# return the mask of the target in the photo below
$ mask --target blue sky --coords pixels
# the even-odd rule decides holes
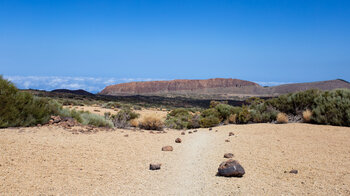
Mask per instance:
[[[33,0],[20,1],[12,0],[0,0],[0,74],[13,81],[21,88],[51,89],[65,87],[73,89],[80,88],[96,92],[108,84],[131,81],[177,79],[238,78],[268,84],[325,80],[340,78],[350,81],[350,1],[330,0],[242,0],[228,1],[212,0],[188,1],[176,0],[148,1],[144,0],[134,1],[130,0],[120,1],[59,0],[61,1]]]

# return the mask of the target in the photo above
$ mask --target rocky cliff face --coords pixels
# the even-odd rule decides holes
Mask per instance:
[[[262,88],[261,86],[253,82],[235,79],[229,79],[215,78],[217,79],[199,80],[182,80],[160,81],[138,82],[125,83],[108,86],[100,92],[100,94],[111,95],[135,95],[156,94],[163,93],[186,92],[206,92],[217,89],[224,88],[236,89],[237,92],[241,91],[248,87],[257,88]]]
[[[271,87],[263,87],[256,83],[248,81],[236,79],[232,79],[214,78],[216,79],[198,80],[181,80],[161,81],[135,82],[125,83],[108,86],[100,92],[100,94],[107,95],[116,95],[120,96],[135,95],[144,95],[167,96],[181,96],[197,98],[224,99],[231,99],[236,97],[263,96],[274,96],[287,93],[311,89],[330,90],[337,88],[350,88],[350,84],[348,82],[341,80],[334,80],[317,82],[289,84]]]

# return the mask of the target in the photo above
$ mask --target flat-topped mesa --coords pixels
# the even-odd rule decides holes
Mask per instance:
[[[124,83],[108,86],[100,92],[100,94],[109,95],[146,95],[153,94],[176,93],[225,93],[223,89],[230,92],[243,93],[241,94],[251,93],[251,91],[255,89],[259,89],[263,88],[258,84],[253,82],[242,80],[237,79],[233,79],[215,78],[216,79],[198,80],[181,80],[159,81],[137,82]]]
[[[286,84],[277,86],[267,87],[263,87],[256,83],[244,80],[234,79],[214,78],[216,79],[198,80],[181,80],[161,81],[135,82],[125,83],[108,86],[99,93],[103,95],[126,96],[138,95],[153,96],[166,96],[173,97],[180,96],[203,99],[235,99],[255,96],[262,97],[266,97],[277,96],[283,94],[290,93],[312,89],[325,90],[331,90],[339,88],[345,88],[350,89],[350,83],[341,79],[324,81],[303,83]]]

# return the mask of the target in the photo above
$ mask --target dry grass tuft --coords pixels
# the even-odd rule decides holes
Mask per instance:
[[[236,114],[231,114],[228,119],[229,121],[229,123],[234,124],[236,124],[237,116]]]
[[[134,119],[130,120],[130,126],[133,127],[138,127],[139,125],[139,123],[137,119]]]
[[[161,119],[157,118],[159,117],[151,116],[147,116],[143,118],[141,122],[139,122],[139,126],[141,129],[152,130],[163,130],[164,124]]]
[[[288,123],[288,116],[284,113],[278,113],[277,118],[277,123],[284,124],[284,123]]]
[[[307,110],[302,113],[304,122],[310,122],[311,121],[312,113],[308,108]]]

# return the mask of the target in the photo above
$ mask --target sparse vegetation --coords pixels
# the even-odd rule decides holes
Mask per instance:
[[[246,100],[247,105],[236,107],[222,101],[215,101],[207,102],[210,109],[194,108],[172,108],[164,123],[166,127],[177,129],[188,129],[202,127],[212,127],[220,124],[237,123],[237,124],[275,122],[282,123],[288,122],[288,115],[293,123],[302,121],[312,123],[345,126],[350,126],[350,90],[346,89],[340,89],[331,91],[310,90],[283,95],[267,100],[253,97]],[[59,115],[63,117],[71,117],[83,124],[88,124],[96,126],[105,126],[123,128],[131,126],[135,127],[139,126],[149,129],[158,129],[156,127],[163,127],[163,122],[150,118],[139,124],[136,119],[139,115],[130,109],[141,110],[145,105],[141,103],[134,105],[134,101],[129,103],[116,101],[107,96],[89,95],[77,95],[57,93],[52,93],[47,97],[38,97],[31,94],[32,91],[24,92],[19,90],[10,82],[0,77],[0,102],[2,106],[0,109],[0,127],[33,126],[37,124],[43,124],[47,123],[51,115]],[[112,109],[119,111],[115,116],[108,112],[101,116],[85,112],[67,109],[62,108],[62,105],[76,106],[91,105]],[[169,107],[159,106],[160,109],[170,110]],[[33,91],[40,94],[42,91]],[[53,100],[50,96],[56,96]],[[189,104],[192,101],[186,100]]]
[[[284,124],[284,123],[288,123],[288,116],[284,113],[278,113],[276,120],[277,120],[277,123]]]
[[[210,127],[217,126],[221,121],[220,117],[220,113],[214,108],[210,108],[210,109],[205,110],[201,113],[200,120],[200,126],[205,128]]]
[[[82,112],[80,115],[80,116],[82,120],[82,124],[88,125],[92,125],[98,127],[108,127],[112,128],[113,127],[113,123],[109,120],[107,120],[102,116],[94,114],[93,114],[86,112]]]
[[[0,75],[0,118],[0,128],[9,127],[28,126],[32,126],[38,124],[44,124],[48,122],[50,116],[58,113],[59,109],[55,104],[51,102],[46,98],[42,98],[34,97],[29,93],[24,92],[20,92],[12,83],[4,79]]]
[[[116,115],[112,115],[112,121],[115,127],[118,128],[125,128],[130,126],[130,121],[139,117],[139,114],[136,113],[129,109],[121,109]]]
[[[78,112],[75,110],[63,109],[61,104],[55,100],[33,96],[33,95],[27,92],[22,92],[17,89],[12,83],[3,79],[0,75],[0,102],[2,107],[0,109],[0,128],[8,127],[29,126],[34,126],[38,124],[46,124],[49,120],[51,115],[58,115],[64,117],[71,117],[75,119],[79,122],[88,125],[113,127],[111,122],[98,115],[92,114],[85,112]]]
[[[156,130],[160,131],[163,130],[164,125],[162,121],[162,120],[157,117],[153,116],[146,116],[139,122],[139,126],[141,129],[152,130]]]
[[[327,91],[320,93],[314,100],[314,105],[312,111],[312,115],[311,122],[319,124],[324,124],[342,126],[350,126],[350,90],[346,89],[338,89],[340,90]]]
[[[312,113],[308,108],[307,110],[302,113],[303,117],[303,121],[306,122],[310,122],[311,121]]]
[[[183,108],[180,108],[173,110],[168,114],[166,119],[165,122],[166,127],[176,129],[185,129],[196,128],[200,127],[199,120],[200,116],[194,112],[196,110],[187,109]]]
[[[238,115],[238,123],[243,124],[244,124],[248,123],[251,118],[251,115],[249,111],[248,106],[243,105],[241,110]]]

